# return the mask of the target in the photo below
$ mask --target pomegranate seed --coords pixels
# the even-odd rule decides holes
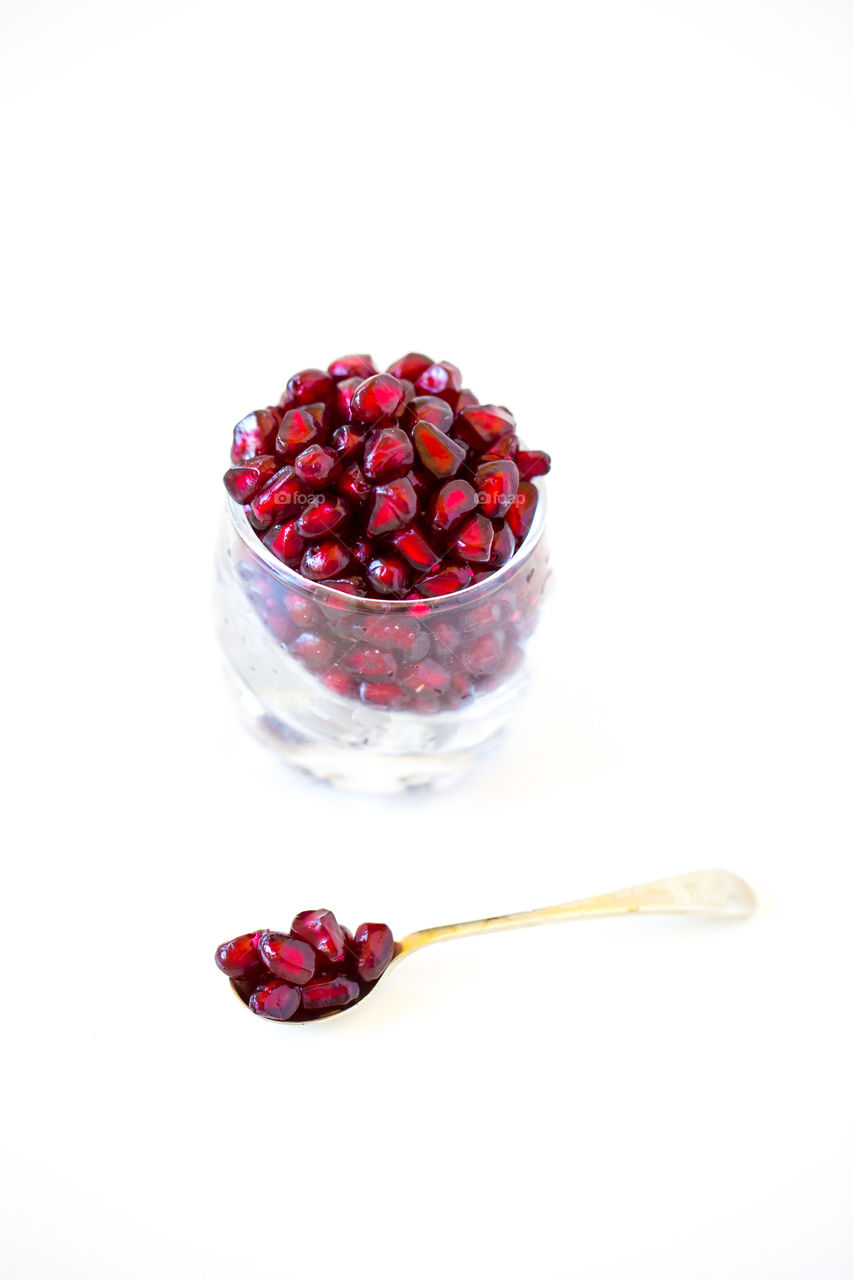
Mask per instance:
[[[266,483],[270,480],[277,470],[279,465],[273,455],[258,455],[245,465],[230,469],[225,473],[224,484],[229,495],[242,505],[248,503]]]
[[[489,567],[495,571],[510,560],[516,550],[516,542],[515,537],[508,525],[504,524],[496,529],[489,561]]]
[[[408,528],[400,530],[392,534],[389,540],[394,549],[418,572],[423,573],[430,571],[439,563],[440,558],[429,545],[424,536],[416,526],[412,525]]]
[[[441,596],[456,591],[461,590],[470,585],[473,574],[471,569],[466,565],[452,565],[425,577],[416,584],[416,589],[423,595],[430,597]]]
[[[398,684],[390,682],[363,682],[359,687],[359,696],[365,704],[387,709],[402,706],[408,701],[407,694]]]
[[[442,533],[448,532],[461,522],[464,517],[477,510],[479,504],[477,492],[467,481],[459,479],[448,480],[436,493],[430,507],[430,521],[433,528]]]
[[[249,1007],[254,1014],[271,1020],[286,1021],[293,1017],[300,1005],[300,990],[282,981],[274,980],[255,990],[249,1000]]]
[[[445,662],[454,655],[457,649],[460,637],[457,628],[452,624],[439,620],[433,622],[431,632],[433,650],[441,660]]]
[[[425,507],[435,487],[435,477],[428,472],[421,468],[414,468],[406,473],[406,477],[412,485],[421,509]]]
[[[322,615],[320,609],[313,603],[294,593],[288,593],[285,597],[285,606],[294,623],[302,630],[310,629],[320,621]]]
[[[389,553],[384,553],[374,557],[367,567],[367,577],[369,582],[380,595],[385,595],[402,597],[409,585],[409,572],[405,563],[398,557]]]
[[[454,550],[457,556],[464,561],[473,561],[479,563],[487,563],[491,555],[494,532],[490,521],[483,515],[477,514],[471,516],[457,529]]]
[[[279,423],[278,419],[271,410],[262,409],[246,416],[234,426],[231,460],[235,466],[243,465],[258,456],[272,452]]]
[[[341,465],[338,456],[332,449],[313,444],[298,454],[294,463],[294,471],[305,483],[315,489],[323,488],[340,473]]]
[[[488,517],[505,517],[517,493],[519,482],[519,472],[515,463],[509,459],[484,462],[477,468],[475,484],[483,514]]]
[[[515,419],[509,411],[502,407],[491,404],[487,405],[467,406],[456,418],[454,430],[456,436],[478,451],[485,452],[495,445],[505,435],[514,433],[516,429]]]
[[[425,642],[428,648],[429,638],[417,622],[378,617],[369,619],[366,623],[364,633],[365,640],[379,647],[388,646],[402,653],[408,661],[416,661],[412,654],[420,650]]]
[[[431,365],[415,379],[415,387],[418,393],[424,395],[433,395],[446,400],[455,408],[457,394],[461,388],[461,373],[457,367],[445,361]]]
[[[518,437],[513,433],[508,433],[500,438],[495,444],[490,447],[487,453],[480,456],[482,462],[504,459],[516,460],[519,452],[519,446]]]
[[[308,446],[315,443],[322,443],[325,437],[325,430],[321,405],[312,405],[304,407],[292,409],[285,413],[276,438],[276,453],[284,461],[292,461]]]
[[[329,665],[334,658],[335,650],[333,642],[326,637],[312,632],[304,632],[290,645],[290,653],[306,666],[309,670],[318,671]]]
[[[341,963],[344,958],[344,935],[333,913],[325,908],[300,912],[295,916],[291,926],[291,934],[310,944],[322,959],[327,963],[334,965]]]
[[[366,567],[375,554],[375,550],[371,541],[366,538],[356,539],[351,545],[350,550],[352,555],[362,566]]]
[[[519,484],[518,492],[512,506],[507,513],[506,521],[519,543],[523,541],[529,531],[532,524],[539,498],[539,493],[535,486],[526,480]]]
[[[338,419],[344,423],[349,423],[352,419],[352,400],[356,390],[364,380],[356,376],[342,380],[338,383],[334,403]]]
[[[291,568],[295,568],[299,566],[305,547],[305,541],[299,532],[297,520],[292,520],[284,524],[278,524],[271,527],[263,537],[263,541],[272,554]]]
[[[255,497],[251,503],[251,522],[258,531],[264,531],[274,523],[284,523],[293,515],[298,514],[298,508],[307,491],[305,484],[296,474],[292,466],[286,466],[277,472],[264,488]]]
[[[291,937],[287,934],[270,931],[264,931],[259,937],[258,950],[268,970],[276,977],[297,985],[302,985],[313,977],[316,965],[316,954],[312,946],[300,939]]]
[[[289,645],[298,634],[298,629],[292,621],[286,611],[281,609],[274,605],[270,605],[261,611],[262,620],[267,629],[281,644]]]
[[[356,958],[356,966],[358,977],[365,982],[374,982],[381,976],[393,957],[394,943],[392,932],[386,924],[376,923],[362,923],[356,930],[353,939],[353,947]]]
[[[352,1003],[361,995],[357,981],[345,975],[337,975],[333,977],[324,977],[316,978],[301,989],[302,1007],[306,1013],[318,1012],[323,1010],[342,1007]]]
[[[338,492],[356,506],[362,504],[371,492],[371,487],[357,462],[352,462],[345,467],[335,483]]]
[[[343,356],[331,363],[328,367],[328,373],[336,382],[344,379],[357,378],[361,381],[377,373],[375,365],[371,357],[365,354]]]
[[[548,453],[536,450],[528,451],[519,451],[516,459],[521,479],[527,481],[549,474],[551,467],[551,459]]]
[[[345,424],[334,431],[330,442],[331,446],[341,460],[345,461],[360,457],[363,450],[365,438],[365,432],[350,424]]]
[[[477,637],[463,647],[459,654],[460,660],[466,669],[475,676],[484,676],[493,673],[501,664],[503,652],[503,646],[501,633],[490,632]]]
[[[355,688],[353,680],[339,666],[331,666],[321,677],[323,682],[330,691],[342,696],[351,696]]]
[[[307,578],[316,581],[340,577],[350,561],[350,553],[336,538],[325,538],[309,547],[304,553],[301,564],[301,573]]]
[[[386,418],[395,417],[405,402],[405,389],[398,378],[386,373],[375,375],[364,380],[356,390],[351,401],[351,413],[355,421],[367,424],[375,424]]]
[[[449,433],[452,428],[455,414],[446,401],[434,396],[419,396],[412,399],[407,406],[405,415],[407,424],[410,428],[421,422],[429,424],[445,434]]]
[[[264,965],[258,950],[259,932],[241,935],[218,947],[215,954],[215,961],[220,970],[230,979],[249,979],[264,973]]]
[[[409,380],[414,383],[433,363],[432,359],[420,353],[411,352],[402,357],[388,367],[387,372],[397,378]]]
[[[407,478],[400,478],[377,487],[374,491],[374,500],[366,528],[369,537],[379,536],[391,533],[410,524],[415,515],[417,507],[416,495],[411,483]]]
[[[456,406],[456,413],[460,412],[464,408],[476,405],[479,403],[473,392],[467,388],[462,388],[459,393]]]
[[[283,408],[288,409],[312,404],[316,402],[327,402],[334,399],[336,393],[334,381],[326,372],[318,369],[307,369],[293,375],[288,382],[286,390],[280,401]]]
[[[412,464],[414,457],[412,442],[402,429],[395,427],[389,427],[374,433],[366,441],[364,455],[364,471],[367,477],[373,480],[389,479],[404,474]]]
[[[438,693],[444,692],[449,685],[450,678],[448,672],[440,665],[432,659],[427,658],[419,662],[405,668],[400,673],[401,682],[416,693],[425,688]]]
[[[432,475],[441,478],[447,478],[456,474],[467,455],[466,449],[430,423],[423,421],[417,421],[412,430],[412,441],[422,464]]]
[[[297,522],[298,529],[304,538],[311,539],[323,537],[338,529],[350,515],[350,509],[342,497],[333,497],[320,500],[304,509]]]
[[[343,663],[346,668],[363,679],[374,680],[382,680],[395,676],[397,669],[396,660],[390,652],[365,645],[353,649],[344,655]]]

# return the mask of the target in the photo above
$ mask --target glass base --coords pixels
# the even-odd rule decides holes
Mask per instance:
[[[308,723],[298,712],[290,718],[282,707],[273,715],[228,664],[227,675],[243,721],[255,737],[278,755],[282,762],[308,776],[344,790],[373,795],[392,795],[415,790],[441,790],[458,782],[501,745],[507,714],[498,714],[492,732],[483,737],[482,711],[478,708],[476,741],[460,742],[459,712],[439,713],[426,717],[419,714],[354,707],[351,701],[328,694],[353,723],[348,742],[335,741]],[[426,749],[411,750],[416,743]]]

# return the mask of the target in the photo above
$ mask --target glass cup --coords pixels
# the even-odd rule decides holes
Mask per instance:
[[[435,599],[387,600],[359,598],[305,578],[272,555],[254,532],[241,505],[228,499],[216,553],[216,627],[240,706],[251,727],[292,766],[343,788],[380,794],[450,784],[496,746],[528,682],[527,642],[537,625],[549,575],[548,556],[543,538],[546,498],[541,488],[532,528],[512,559],[488,578],[461,591]]]

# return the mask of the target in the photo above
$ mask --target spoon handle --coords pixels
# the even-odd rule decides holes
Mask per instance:
[[[694,914],[733,919],[747,918],[755,911],[756,902],[753,892],[745,882],[731,872],[715,869],[677,876],[593,897],[533,910],[425,929],[407,936],[400,942],[400,953],[405,954],[424,946],[450,939],[578,919],[633,914]]]

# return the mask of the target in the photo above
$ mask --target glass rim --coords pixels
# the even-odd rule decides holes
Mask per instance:
[[[271,553],[250,524],[243,506],[226,494],[226,502],[231,521],[242,542],[253,558],[282,583],[294,589],[353,611],[384,614],[395,612],[406,615],[419,612],[419,606],[428,606],[430,612],[449,609],[457,605],[474,605],[498,590],[526,564],[541,541],[544,530],[548,491],[541,481],[536,486],[539,496],[531,527],[521,547],[506,564],[482,581],[446,595],[434,597],[423,596],[416,599],[370,598],[350,595],[330,587],[323,582],[309,579],[285,564]]]

